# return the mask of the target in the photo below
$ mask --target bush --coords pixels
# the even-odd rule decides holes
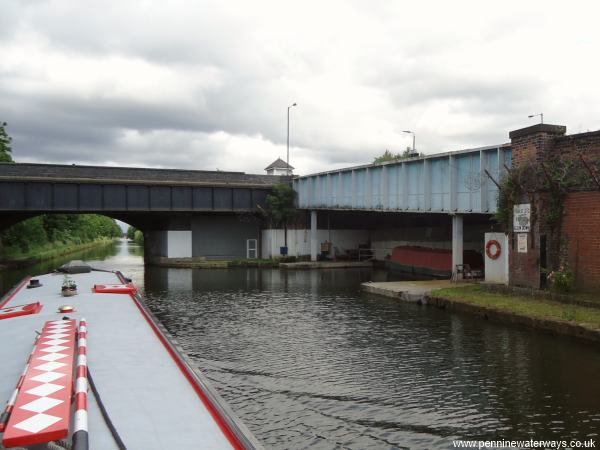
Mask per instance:
[[[547,279],[551,290],[555,292],[561,293],[565,293],[570,292],[573,286],[574,277],[571,271],[567,268],[561,266],[559,270],[553,271],[547,275]]]
[[[139,230],[135,230],[134,235],[134,239],[133,239],[136,244],[142,246],[144,245],[144,237],[143,232]]]

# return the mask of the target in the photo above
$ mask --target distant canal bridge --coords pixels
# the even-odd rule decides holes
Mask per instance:
[[[276,183],[289,182],[289,177],[247,174],[239,172],[207,171],[39,164],[0,163],[0,230],[26,218],[49,213],[99,213],[124,221],[144,231],[147,256],[166,257],[206,256],[211,257],[245,257],[249,240],[260,240],[259,220],[250,220],[265,203],[266,197]]]

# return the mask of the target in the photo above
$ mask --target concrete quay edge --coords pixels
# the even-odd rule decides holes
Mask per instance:
[[[285,263],[280,263],[279,267],[284,269],[291,270],[321,269],[344,268],[371,268],[373,265],[372,261],[365,261],[361,262],[351,261],[318,261],[314,262],[308,261],[303,262]]]

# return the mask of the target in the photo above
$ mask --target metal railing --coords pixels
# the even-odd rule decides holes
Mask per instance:
[[[358,261],[366,261],[374,259],[375,255],[375,249],[370,248],[368,249],[363,248],[359,248],[358,253]]]

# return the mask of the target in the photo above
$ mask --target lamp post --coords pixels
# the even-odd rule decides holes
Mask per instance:
[[[413,138],[413,143],[412,150],[414,154],[416,151],[415,144],[416,136],[414,132],[409,130],[404,130],[403,132],[405,133],[412,134]]]
[[[528,118],[532,118],[538,116],[540,116],[541,120],[541,124],[545,123],[544,122],[543,118],[544,116],[543,112],[538,114],[533,114],[528,116]]]
[[[294,102],[293,104],[287,107],[287,156],[286,163],[287,167],[286,168],[286,172],[288,176],[290,175],[289,156],[289,131],[290,125],[289,127],[290,119],[290,109],[293,107],[297,106],[297,103]]]

